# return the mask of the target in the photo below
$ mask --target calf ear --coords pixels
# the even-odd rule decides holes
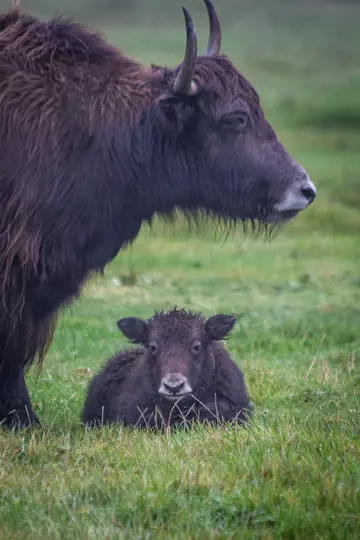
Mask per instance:
[[[119,329],[127,339],[129,339],[133,343],[142,345],[147,346],[148,342],[148,327],[146,322],[139,318],[133,317],[128,317],[130,318],[125,318],[118,321],[117,325]]]
[[[236,319],[229,315],[218,314],[211,317],[206,321],[205,326],[205,331],[210,341],[219,341],[227,338],[234,326]]]

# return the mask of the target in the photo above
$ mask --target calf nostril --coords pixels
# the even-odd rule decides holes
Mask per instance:
[[[175,394],[180,392],[184,386],[184,382],[180,382],[178,383],[174,383],[168,384],[170,383],[164,383],[164,385],[166,389],[169,393],[171,393]]]
[[[308,186],[301,189],[302,194],[303,194],[310,204],[313,202],[316,196],[316,191],[311,187]]]

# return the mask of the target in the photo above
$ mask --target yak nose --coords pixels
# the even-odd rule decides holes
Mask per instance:
[[[274,209],[277,213],[285,215],[289,213],[296,213],[307,208],[314,200],[316,196],[316,187],[311,181],[306,173],[303,171],[299,180],[290,185],[283,195],[279,202],[274,205]]]
[[[314,200],[316,196],[316,190],[314,185],[310,182],[306,183],[301,189],[301,191],[304,196],[308,201],[309,206]]]
[[[183,375],[179,373],[172,373],[163,377],[161,383],[159,390],[159,393],[168,398],[177,397],[190,393],[192,389],[189,384],[188,379]]]

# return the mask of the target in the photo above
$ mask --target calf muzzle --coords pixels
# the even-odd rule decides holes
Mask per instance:
[[[187,377],[180,373],[169,373],[162,378],[160,387],[158,391],[162,396],[168,399],[173,400],[177,400],[193,391],[189,384]]]

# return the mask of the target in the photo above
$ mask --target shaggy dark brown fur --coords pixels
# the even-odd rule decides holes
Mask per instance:
[[[108,362],[90,384],[82,416],[83,423],[95,426],[110,423],[117,423],[145,428],[162,428],[167,426],[184,425],[191,421],[223,422],[230,421],[244,423],[251,414],[252,408],[248,396],[242,372],[231,359],[224,346],[216,340],[224,339],[228,336],[235,322],[235,318],[224,315],[216,315],[206,321],[200,316],[187,311],[174,309],[168,313],[157,314],[147,323],[135,318],[121,320],[118,324],[123,333],[133,342],[142,343],[144,347],[120,352]],[[161,392],[170,385],[168,395]],[[185,385],[189,385],[186,393],[180,393],[185,391]]]
[[[107,43],[101,36],[73,22],[61,19],[45,22],[16,11],[0,16],[0,387],[0,423],[26,425],[36,420],[24,382],[24,368],[43,358],[49,344],[59,310],[79,295],[82,285],[95,272],[101,272],[122,248],[135,239],[143,221],[150,221],[155,213],[170,217],[177,208],[189,215],[203,213],[220,218],[226,223],[239,221],[265,224],[272,220],[275,202],[281,199],[297,177],[299,170],[279,142],[263,115],[256,92],[225,56],[198,57],[193,75],[197,90],[195,95],[185,95],[173,92],[174,82],[180,69],[147,68]]]

